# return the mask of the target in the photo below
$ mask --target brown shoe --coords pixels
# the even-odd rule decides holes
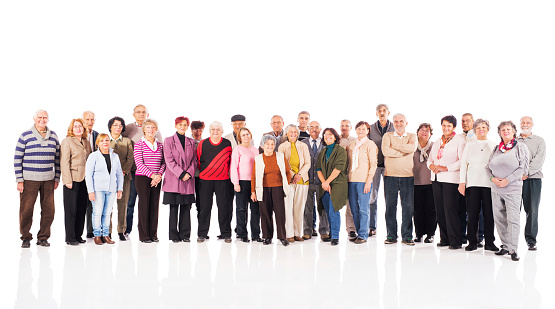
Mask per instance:
[[[115,242],[111,240],[109,236],[104,236],[104,239],[106,243],[110,244],[114,244]]]
[[[287,241],[290,242],[290,243],[295,241],[295,238],[293,237],[289,238],[287,238]]]
[[[301,237],[305,240],[307,240],[311,239],[312,236],[310,234],[306,234]]]
[[[95,236],[94,239],[94,243],[97,245],[102,245],[103,243],[101,237],[97,236]]]
[[[303,241],[305,240],[301,237],[295,236],[294,239],[296,241]]]
[[[321,240],[325,242],[330,242],[331,240],[330,236],[326,234],[322,234],[321,236]]]

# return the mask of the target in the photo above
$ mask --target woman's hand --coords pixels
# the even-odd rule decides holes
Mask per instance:
[[[255,192],[252,192],[251,195],[251,199],[253,202],[257,202],[257,197]]]
[[[92,202],[96,201],[95,200],[95,193],[93,192],[91,193],[89,193],[89,200]]]
[[[181,179],[184,181],[186,181],[190,179],[191,177],[187,172],[184,177]]]
[[[241,190],[241,188],[239,184],[235,184],[234,187],[234,191],[236,192],[240,192]]]
[[[442,172],[444,172],[448,171],[446,167],[444,166],[437,165],[433,164],[430,165],[430,170],[435,174]]]
[[[121,199],[122,197],[122,191],[117,191],[117,199]]]
[[[330,193],[331,193],[331,188],[329,183],[327,182],[323,182],[322,184],[322,188],[326,191]]]
[[[497,178],[497,182],[496,184],[499,188],[503,188],[507,186],[510,183],[505,179],[501,179]]]
[[[458,191],[459,191],[461,195],[465,196],[465,185],[464,183],[460,183],[458,187]]]
[[[371,191],[372,185],[372,181],[370,180],[371,181],[367,181],[365,184],[364,188],[363,193],[365,193],[365,194]]]
[[[65,185],[68,189],[72,189],[72,183],[70,184],[65,184]]]
[[[291,184],[295,184],[299,182],[301,179],[302,181],[302,177],[298,174],[296,174],[293,178],[291,182]]]

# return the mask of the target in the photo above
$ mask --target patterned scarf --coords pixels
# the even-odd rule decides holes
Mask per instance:
[[[358,168],[358,159],[359,149],[368,139],[369,138],[365,137],[364,138],[360,140],[357,138],[355,139],[356,145],[353,151],[352,166],[351,171],[355,172],[354,171]]]
[[[504,153],[512,149],[517,143],[516,137],[515,139],[514,137],[511,141],[506,144],[502,141],[500,142],[499,146],[499,150],[503,153]]]
[[[451,136],[447,138],[444,137],[446,136],[442,136],[441,141],[441,145],[437,155],[437,159],[441,159],[443,156],[443,151],[446,144],[451,141],[456,134],[454,131]]]
[[[418,149],[420,152],[420,159],[419,157],[420,162],[423,162],[428,160],[428,151],[431,145],[431,141],[430,143],[429,139],[425,147],[422,148],[419,142],[418,143]]]

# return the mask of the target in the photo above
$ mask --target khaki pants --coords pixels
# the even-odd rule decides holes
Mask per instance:
[[[117,206],[118,216],[117,233],[125,233],[127,226],[126,218],[127,216],[127,207],[129,196],[131,177],[131,175],[125,175],[124,179],[122,195],[122,199],[117,199]],[[109,233],[112,234],[112,216],[111,214]]]
[[[19,218],[21,238],[23,240],[32,240],[33,238],[30,231],[32,224],[34,207],[38,194],[40,193],[41,214],[40,227],[36,238],[45,240],[50,237],[51,231],[51,227],[54,217],[55,210],[54,201],[54,180],[44,181],[30,181],[24,180],[24,191],[20,195],[20,207]]]
[[[309,186],[301,184],[291,184],[290,187],[290,193],[285,199],[285,221],[286,237],[289,238],[296,236],[301,238],[303,235],[303,224],[305,204],[306,203]]]

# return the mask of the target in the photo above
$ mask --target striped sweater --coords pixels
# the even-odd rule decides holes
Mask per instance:
[[[58,183],[60,180],[60,145],[59,140],[55,132],[50,130],[47,126],[47,132],[44,138],[39,134],[34,125],[31,129],[23,132],[20,136],[16,145],[14,157],[14,168],[17,183],[25,180],[40,181],[48,181],[53,179]]]
[[[197,154],[199,170],[199,178],[205,180],[226,180],[230,178],[230,168],[232,149],[230,141],[224,138],[217,144],[213,144],[209,137],[200,142],[197,148]]]
[[[163,146],[161,142],[155,141],[157,145],[156,151],[153,151],[147,144],[143,139],[135,143],[134,150],[134,160],[137,168],[136,175],[141,176],[145,176],[150,177],[154,174],[158,174],[162,175],[165,171],[166,167],[163,155]]]

